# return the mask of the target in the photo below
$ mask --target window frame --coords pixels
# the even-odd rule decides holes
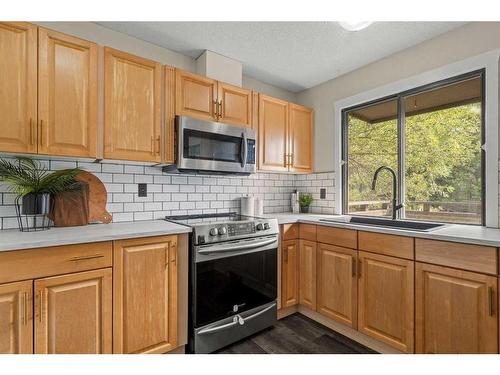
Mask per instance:
[[[475,224],[439,222],[439,223],[468,225],[479,226],[486,226],[486,155],[485,151],[486,139],[486,104],[486,68],[482,68],[450,77],[385,96],[359,104],[354,105],[341,109],[340,139],[341,145],[341,194],[342,198],[341,213],[345,215],[356,216],[363,216],[348,212],[349,195],[348,180],[348,116],[349,112],[393,100],[397,100],[397,107],[398,171],[396,171],[398,176],[397,187],[398,195],[397,204],[405,203],[406,199],[405,178],[405,119],[404,102],[407,97],[424,92],[438,89],[458,83],[469,79],[478,78],[481,80],[481,179],[481,224]],[[404,220],[408,220],[405,216],[405,205],[402,209],[397,211],[397,219]],[[426,221],[435,222],[432,220],[424,220]]]

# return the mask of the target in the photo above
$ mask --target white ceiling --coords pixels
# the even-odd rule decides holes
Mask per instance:
[[[243,63],[243,74],[291,91],[297,92],[321,83],[407,48],[463,25],[463,22],[376,22],[364,30],[356,32],[345,31],[335,22],[98,22],[103,26],[178,52],[196,58],[207,49],[239,61]]]

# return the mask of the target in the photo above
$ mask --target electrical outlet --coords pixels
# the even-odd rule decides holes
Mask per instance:
[[[138,186],[138,196],[141,197],[147,197],[147,184],[145,183],[139,183]]]
[[[320,188],[320,199],[326,199],[326,188]]]

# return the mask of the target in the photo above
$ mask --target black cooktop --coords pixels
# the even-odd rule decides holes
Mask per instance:
[[[241,215],[235,212],[229,212],[225,213],[203,214],[185,215],[166,216],[165,220],[189,226],[193,226],[199,224],[206,224],[218,222],[243,221],[251,221],[255,220],[255,217]]]

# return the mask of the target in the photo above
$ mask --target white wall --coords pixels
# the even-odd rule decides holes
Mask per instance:
[[[297,94],[297,98],[299,102],[315,109],[315,168],[316,172],[335,171],[333,146],[334,134],[334,125],[339,127],[334,118],[334,103],[339,100],[360,93],[400,80],[432,70],[491,50],[500,48],[500,22],[474,22],[449,32],[349,73]],[[490,173],[498,173],[494,171]]]
[[[196,72],[196,60],[192,58],[142,40],[109,29],[97,24],[90,22],[36,22],[38,25],[71,35],[92,41],[104,46],[115,48],[130,53],[157,61],[161,63],[194,72]],[[249,89],[261,92],[284,100],[295,101],[296,99],[295,93],[273,86],[250,77],[242,76],[243,87]]]

